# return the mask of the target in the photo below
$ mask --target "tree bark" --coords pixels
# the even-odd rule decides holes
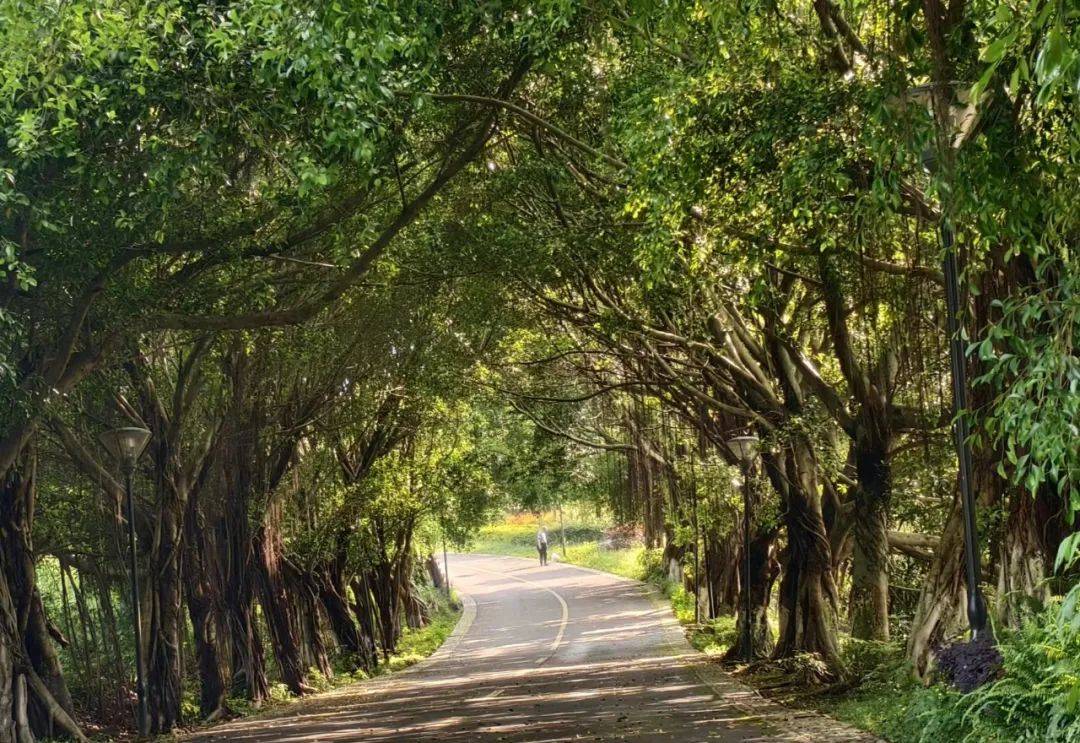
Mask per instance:
[[[709,610],[708,615],[710,619],[734,613],[737,607],[739,566],[738,557],[738,535],[733,531],[721,535],[709,529],[705,535],[705,548]]]
[[[254,590],[252,579],[254,555],[247,512],[246,494],[250,474],[242,457],[233,458],[230,445],[230,455],[225,461],[226,506],[221,525],[221,540],[225,573],[225,607],[229,631],[232,675],[231,693],[259,704],[269,697],[269,685],[266,675],[262,648],[254,618]]]
[[[0,633],[0,644],[6,647],[0,669],[0,731],[7,729],[6,735],[22,739],[26,736],[53,737],[58,731],[85,740],[74,721],[72,700],[62,673],[58,655],[52,644],[36,582],[36,571],[31,537],[36,493],[36,456],[31,443],[5,472],[0,494]],[[16,717],[22,714],[23,700],[16,700],[21,676],[29,683],[24,724]]]
[[[377,640],[381,648],[385,645],[379,635],[379,624],[377,620],[375,608],[373,604],[371,586],[374,581],[369,572],[365,572],[351,582],[354,599],[352,606],[362,637],[370,638],[372,646],[372,669],[378,662],[375,644]]]
[[[940,544],[923,584],[907,644],[907,657],[917,677],[924,678],[929,669],[931,652],[947,638],[959,632],[964,623],[966,600],[963,558],[963,523],[961,506],[958,495],[954,502],[941,537]]]
[[[219,629],[222,625],[222,602],[219,588],[221,577],[215,558],[215,546],[211,544],[204,527],[196,495],[192,494],[189,498],[185,528],[184,560],[183,565],[184,595],[191,624],[200,683],[199,707],[202,720],[215,718],[224,712],[227,689],[225,671],[221,653],[221,640]]]
[[[268,515],[267,520],[255,541],[255,560],[260,604],[270,633],[272,649],[277,660],[282,680],[294,695],[303,695],[313,690],[307,682],[305,669],[302,660],[293,608],[287,592],[283,573],[282,546],[276,518]]]
[[[822,515],[817,483],[817,472],[810,445],[804,434],[796,434],[786,451],[779,457],[787,474],[783,485],[787,542],[779,591],[780,631],[774,654],[775,658],[789,657],[801,653],[818,653],[832,673],[842,674],[843,667],[838,648],[836,630],[837,592],[833,576],[830,546]],[[775,475],[769,475],[776,486]]]
[[[182,664],[180,639],[183,620],[180,557],[182,546],[182,530],[178,513],[182,513],[179,500],[167,495],[159,510],[152,561],[151,575],[155,580],[150,581],[149,632],[147,638],[147,660],[148,708],[151,732],[166,735],[182,723],[182,691],[181,686]]]
[[[339,577],[335,577],[333,568],[328,567],[316,573],[314,577],[321,601],[326,612],[332,630],[340,646],[353,661],[357,667],[370,672],[377,662],[374,643],[370,635],[364,635],[350,614],[344,588]]]
[[[888,457],[889,436],[882,436],[882,430],[867,431],[867,425],[860,421],[857,425],[855,456],[858,487],[854,489],[852,582],[851,597],[851,635],[859,639],[885,641],[889,640],[889,615],[888,596],[889,588],[888,565],[889,544],[888,540],[889,512],[891,497],[891,468]],[[868,425],[877,427],[873,421]]]
[[[1025,619],[1031,617],[1046,601],[1050,595],[1049,587],[1045,580],[1050,564],[1037,520],[1038,500],[1025,491],[1010,493],[1007,515],[1000,543],[998,565],[998,620],[1011,627],[1018,628]]]
[[[744,588],[741,584],[745,569],[745,557],[739,549],[736,576],[736,580],[739,584],[738,600],[735,607],[737,638],[724,657],[728,660],[738,660],[746,658],[752,648],[754,658],[769,657],[774,649],[774,643],[767,616],[774,582],[779,573],[779,565],[773,555],[778,530],[770,528],[752,533],[749,552],[750,558],[750,580],[749,591],[751,611],[751,648],[745,647],[745,599]]]

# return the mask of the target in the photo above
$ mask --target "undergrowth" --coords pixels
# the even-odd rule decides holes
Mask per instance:
[[[349,686],[404,669],[431,655],[442,645],[453,630],[462,613],[461,603],[455,598],[448,599],[445,594],[425,585],[421,590],[421,597],[430,608],[430,621],[424,627],[417,629],[404,629],[395,653],[378,665],[371,674],[351,667],[344,658],[336,659],[333,678],[329,678],[314,668],[310,669],[306,680],[316,693],[301,698],[293,697],[283,683],[271,683],[270,698],[258,707],[241,698],[230,698],[227,703],[233,718],[256,716],[272,717],[287,712],[293,714],[299,705],[319,704],[318,694]],[[189,719],[197,719],[197,708],[194,699],[185,700],[186,710],[191,712]]]
[[[816,706],[840,719],[876,733],[895,743],[936,743],[941,740],[968,743],[1071,743],[1080,740],[1080,616],[1077,612],[1077,588],[1062,600],[1054,600],[1017,631],[999,630],[997,645],[1004,662],[999,677],[965,694],[949,688],[937,678],[925,688],[912,677],[900,644],[869,643],[849,640],[844,647],[845,660],[858,686],[836,699],[821,695]]]

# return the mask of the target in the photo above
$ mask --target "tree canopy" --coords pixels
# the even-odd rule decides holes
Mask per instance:
[[[968,424],[983,584],[995,628],[1019,634],[1060,622],[1075,636],[1080,387],[1077,242],[1080,235],[1080,14],[1066,2],[658,1],[512,3],[0,0],[0,398],[0,743],[128,725],[125,691],[133,688],[130,599],[125,596],[127,518],[123,477],[94,440],[105,427],[139,425],[153,437],[133,477],[152,732],[161,733],[268,699],[276,682],[303,696],[317,675],[373,671],[428,614],[437,544],[465,546],[476,529],[503,507],[544,510],[575,501],[641,527],[645,543],[708,589],[707,617],[733,614],[738,597],[751,597],[754,648],[777,659],[816,653],[828,680],[853,681],[844,652],[847,641],[903,642],[912,673],[928,679],[939,651],[966,627],[962,505],[951,425]],[[733,435],[758,436],[749,555],[742,553]],[[946,291],[956,260],[967,409],[955,411]],[[749,583],[732,566],[743,557],[752,565]],[[92,687],[109,666],[112,688]],[[1078,727],[1075,701],[1059,708]]]

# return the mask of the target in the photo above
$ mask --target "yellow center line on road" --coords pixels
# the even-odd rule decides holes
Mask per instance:
[[[535,661],[535,665],[539,666],[544,664],[555,654],[562,642],[568,622],[569,612],[567,602],[558,592],[537,582],[516,576],[470,565],[469,568],[500,577],[509,578],[527,584],[545,591],[554,596],[560,604],[562,614],[559,629],[547,655]]]

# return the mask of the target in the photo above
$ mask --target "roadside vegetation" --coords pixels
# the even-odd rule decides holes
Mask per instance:
[[[398,643],[397,650],[387,658],[381,659],[371,672],[352,668],[346,663],[337,663],[332,676],[324,676],[316,667],[309,670],[313,692],[303,697],[296,697],[282,684],[274,684],[267,702],[253,707],[240,697],[227,700],[234,716],[255,718],[276,717],[307,712],[319,706],[322,700],[321,693],[347,689],[404,670],[429,657],[439,649],[454,629],[462,615],[462,604],[455,596],[447,597],[444,592],[424,591],[432,612],[428,623],[422,627],[404,630]],[[194,717],[197,713],[197,699],[190,697],[185,702],[186,709]],[[212,724],[201,727],[212,728]]]

